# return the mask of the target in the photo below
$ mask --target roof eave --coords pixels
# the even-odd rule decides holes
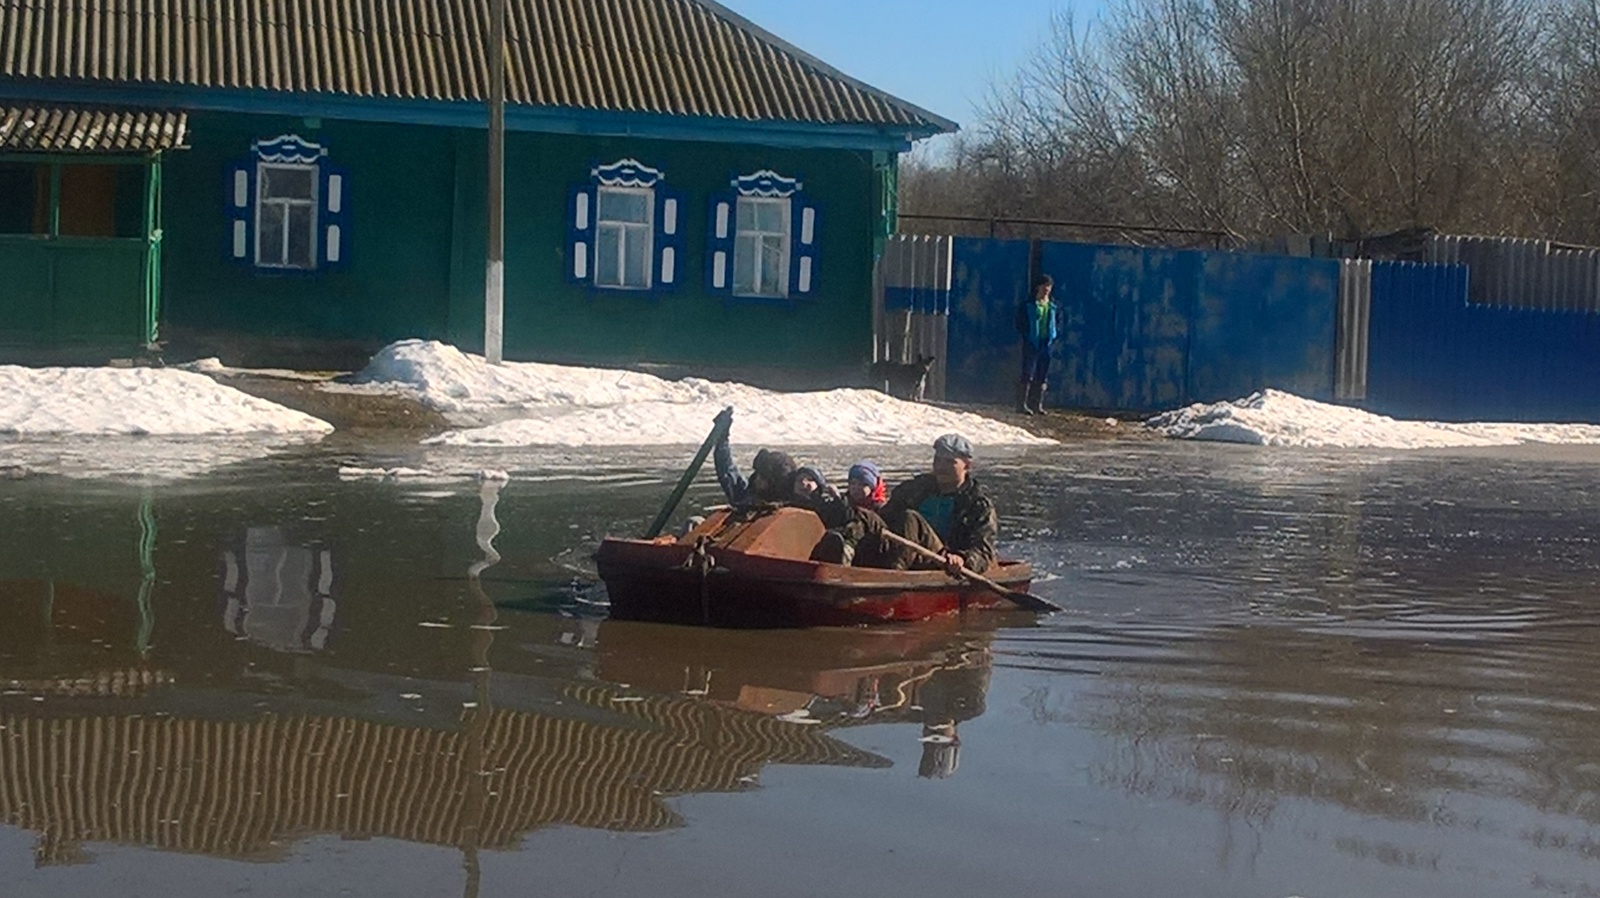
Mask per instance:
[[[28,101],[164,108],[473,128],[487,127],[486,105],[482,102],[360,97],[335,94],[311,94],[139,84],[115,84],[0,78],[0,98]],[[905,150],[914,142],[946,131],[940,125],[909,123],[904,125],[751,120],[509,104],[506,111],[506,129],[513,131],[674,140],[746,143],[795,148]]]

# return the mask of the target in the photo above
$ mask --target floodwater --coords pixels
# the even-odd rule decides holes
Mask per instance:
[[[885,630],[734,632],[608,622],[588,557],[601,535],[642,530],[667,490],[677,455],[477,458],[514,479],[340,480],[339,466],[401,464],[304,447],[182,481],[139,483],[33,477],[0,482],[0,893],[9,896],[705,896],[1475,896],[1600,895],[1600,452],[1332,453],[1138,442],[1034,451],[991,459],[982,474],[1002,507],[1005,550],[1032,558],[1048,577],[1035,588],[1071,610],[1041,622],[976,618]],[[918,459],[887,458],[902,474]],[[821,459],[842,471],[848,452]]]

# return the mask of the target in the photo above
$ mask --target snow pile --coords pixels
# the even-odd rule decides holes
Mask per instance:
[[[222,385],[201,374],[159,368],[33,368],[0,365],[0,433],[22,435],[148,435],[173,436],[264,434],[322,434],[334,429],[328,423]]]
[[[1270,388],[1237,401],[1195,405],[1154,416],[1146,425],[1173,438],[1281,446],[1342,448],[1413,449],[1510,445],[1532,443],[1600,444],[1600,426],[1576,424],[1458,423],[1402,421],[1352,408],[1316,402]]]
[[[987,418],[894,399],[874,390],[846,389],[809,393],[781,393],[734,383],[719,383],[692,378],[674,382],[643,373],[532,363],[486,364],[483,359],[437,342],[407,341],[388,346],[357,376],[358,386],[331,388],[400,390],[464,423],[497,422],[432,438],[430,444],[452,446],[633,446],[695,444],[704,439],[717,412],[725,406],[735,407],[734,439],[742,445],[930,445],[939,434],[959,431],[978,446],[1046,444],[1054,442]]]

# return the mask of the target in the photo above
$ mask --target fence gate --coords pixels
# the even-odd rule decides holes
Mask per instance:
[[[926,385],[926,398],[940,400],[945,397],[948,330],[952,280],[953,239],[946,236],[897,235],[889,238],[879,259],[874,278],[874,362],[912,363],[921,357],[934,359]]]

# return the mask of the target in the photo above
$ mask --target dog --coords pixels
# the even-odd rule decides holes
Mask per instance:
[[[935,357],[919,355],[916,361],[906,363],[886,361],[875,362],[870,367],[871,380],[876,384],[884,386],[888,395],[914,402],[923,402],[929,373],[935,361]]]

